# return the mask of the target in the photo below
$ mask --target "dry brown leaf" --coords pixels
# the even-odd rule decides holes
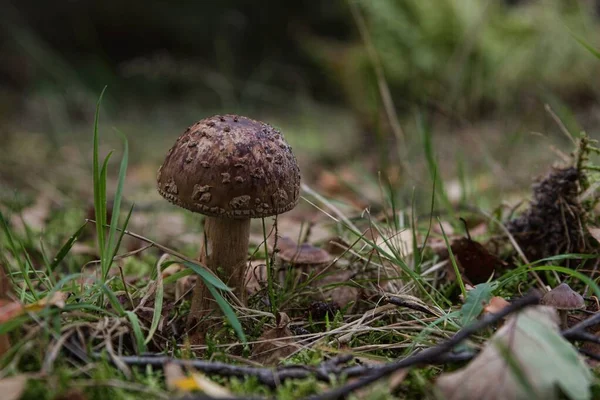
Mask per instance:
[[[360,294],[360,290],[354,286],[344,285],[348,283],[354,275],[354,272],[350,270],[344,270],[333,267],[326,272],[322,278],[320,277],[315,281],[315,285],[319,290],[319,294],[318,299],[324,301],[330,301],[336,303],[339,307],[343,308],[352,302],[356,303]],[[335,284],[341,284],[331,288],[325,288],[326,286]]]
[[[379,251],[382,257],[387,258],[391,258],[398,254],[403,258],[412,254],[413,248],[413,235],[411,229],[404,229],[404,230],[387,234],[383,236],[379,235],[375,240],[375,244]]]
[[[54,398],[54,400],[85,400],[88,398],[84,392],[80,389],[76,388],[71,388],[73,389],[70,389],[66,392]]]
[[[68,297],[68,293],[59,291],[53,294],[51,298],[46,297],[32,304],[24,305],[17,301],[5,300],[0,299],[0,323],[5,323],[27,312],[37,312],[43,309],[47,306],[55,306],[60,308],[64,307],[66,298]]]
[[[493,296],[490,300],[488,304],[484,307],[484,313],[490,313],[494,314],[499,312],[503,310],[505,308],[511,304],[503,298],[498,296]]]
[[[24,392],[28,378],[24,375],[17,375],[11,377],[0,379],[0,393],[2,394],[1,398],[4,400],[19,400]]]
[[[181,390],[180,383],[186,376],[181,366],[171,362],[167,362],[163,368],[165,377],[166,385],[169,390]],[[185,388],[184,391],[189,391],[189,388]]]
[[[181,367],[182,366],[172,363],[167,363],[164,367],[167,389],[174,391],[185,392],[198,391],[198,390],[203,392],[212,398],[232,398],[232,395],[230,391],[207,378],[203,374],[196,372],[192,373],[190,376],[186,376]]]
[[[590,234],[596,241],[600,243],[600,227],[590,226],[588,226],[587,229]]]
[[[205,375],[196,372],[191,374],[191,378],[195,384],[197,389],[203,392],[211,398],[230,398],[234,397],[230,391],[224,387],[216,383],[205,376]]]
[[[173,263],[165,268],[162,272],[162,275],[163,279],[173,275],[178,272],[183,270],[184,268],[181,264],[177,263]]]
[[[408,368],[404,368],[396,371],[392,374],[390,376],[389,380],[389,384],[390,392],[394,392],[407,377],[409,370]]]
[[[251,260],[246,270],[244,285],[249,295],[252,295],[260,291],[267,283],[267,270],[265,260]]]
[[[486,282],[495,272],[499,268],[503,267],[506,264],[496,256],[488,251],[482,244],[469,238],[463,237],[452,241],[451,248],[453,254],[455,258],[460,272],[465,282],[475,285]],[[454,281],[455,277],[454,268],[452,264],[448,263],[446,267],[449,279]],[[448,258],[448,252],[445,248],[440,254],[442,258]]]
[[[33,205],[22,210],[21,214],[16,214],[11,217],[11,223],[15,229],[20,232],[24,231],[26,226],[35,231],[40,231],[45,227],[51,208],[52,201],[48,195],[42,195],[38,197]]]
[[[589,399],[590,394],[591,374],[573,347],[560,336],[558,325],[559,318],[555,310],[547,306],[534,306],[510,317],[488,342],[478,356],[465,367],[452,373],[441,374],[435,385],[445,400],[523,400],[535,398],[553,400],[559,399],[559,388],[572,399]]]
[[[256,361],[264,365],[275,365],[281,360],[296,351],[300,347],[295,342],[293,338],[293,334],[288,327],[290,320],[287,314],[279,312],[277,320],[277,327],[266,331],[257,341],[258,343],[254,345],[251,358]]]
[[[63,308],[65,306],[65,302],[69,295],[69,293],[61,291],[55,291],[51,296],[47,296],[41,299],[34,303],[25,306],[25,311],[35,312],[40,310],[48,306],[54,306],[59,308]]]

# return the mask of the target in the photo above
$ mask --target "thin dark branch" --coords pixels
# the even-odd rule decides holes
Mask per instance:
[[[581,354],[585,355],[585,356],[597,361],[600,361],[600,354],[597,354],[585,349],[580,348],[579,351]]]
[[[255,377],[263,384],[273,388],[277,387],[282,381],[289,379],[303,379],[312,376],[323,382],[330,382],[330,377],[332,374],[338,376],[342,374],[345,369],[341,366],[352,360],[353,356],[349,354],[345,354],[340,356],[335,357],[316,366],[286,366],[276,369],[233,365],[220,362],[214,362],[202,360],[187,360],[179,359],[163,356],[127,356],[119,357],[119,360],[130,366],[152,366],[161,367],[167,363],[172,363],[196,369],[206,374],[242,378],[251,376]]]
[[[600,313],[598,313],[593,316],[581,322],[570,328],[563,331],[562,334],[566,339],[571,340],[581,340],[576,337],[580,337],[581,333],[585,333],[587,329],[595,325],[600,324]]]
[[[466,327],[458,332],[450,339],[440,344],[422,351],[416,354],[399,361],[394,362],[372,369],[371,373],[347,384],[324,393],[310,397],[311,400],[324,400],[341,398],[360,388],[364,387],[397,371],[414,365],[427,364],[437,359],[444,354],[449,352],[457,345],[478,331],[499,321],[508,315],[531,305],[538,304],[540,300],[540,295],[535,292],[522,298],[516,300],[510,305],[498,313],[486,317]]]
[[[573,341],[582,341],[591,342],[595,343],[600,344],[600,337],[599,337],[595,335],[584,331],[585,332],[575,332],[570,334],[568,340]]]
[[[418,303],[414,301],[410,301],[410,300],[398,297],[387,296],[383,298],[387,303],[399,306],[404,307],[417,311],[419,311],[437,318],[440,316],[429,309],[425,306]]]

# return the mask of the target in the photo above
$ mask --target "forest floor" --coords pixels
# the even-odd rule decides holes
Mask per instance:
[[[0,151],[0,291],[0,391],[6,399],[48,399],[219,398],[361,398],[436,398],[461,399],[558,398],[559,391],[577,400],[600,396],[600,385],[593,371],[599,357],[597,327],[576,325],[595,318],[600,290],[597,285],[599,227],[596,212],[598,182],[595,143],[549,110],[544,123],[512,122],[509,117],[455,127],[440,121],[421,125],[416,117],[402,121],[403,137],[396,137],[389,147],[361,134],[354,120],[340,110],[312,109],[303,116],[257,115],[280,129],[296,153],[304,178],[299,206],[276,218],[253,220],[245,286],[249,296],[248,307],[241,307],[226,289],[216,291],[226,315],[212,315],[213,329],[201,346],[188,342],[185,323],[193,285],[201,281],[190,266],[197,259],[202,241],[203,217],[170,205],[156,192],[156,173],[171,143],[198,117],[191,108],[170,107],[149,117],[144,109],[127,118],[100,119],[95,150],[93,119],[69,127],[62,121],[48,128],[38,121],[14,123]],[[585,299],[585,306],[569,312],[536,303],[549,303],[544,293],[564,282]],[[303,251],[319,252],[325,258],[317,264],[297,261]],[[103,175],[96,172],[111,149],[116,149]],[[102,241],[94,221],[108,223]],[[593,125],[599,113],[592,109],[586,125]]]

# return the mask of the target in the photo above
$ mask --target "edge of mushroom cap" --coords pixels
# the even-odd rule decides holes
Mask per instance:
[[[222,213],[215,212],[211,212],[208,208],[200,210],[196,207],[190,207],[187,203],[183,202],[176,196],[166,192],[160,188],[157,189],[160,195],[173,204],[191,211],[194,212],[213,217],[224,217],[234,219],[263,218],[281,214],[291,210],[299,203],[300,197],[296,198],[294,202],[289,204],[284,207],[276,208],[270,208],[268,212],[259,213],[256,209],[248,210],[248,214],[236,215],[234,211]]]
[[[585,302],[582,296],[578,293],[571,289],[569,285],[565,283],[562,283],[545,294],[542,298],[541,303],[555,308],[561,310],[573,310],[585,308]]]
[[[331,255],[325,250],[308,243],[304,243],[298,244],[290,238],[286,236],[278,237],[278,242],[281,247],[278,256],[284,261],[299,265],[315,265],[326,264],[332,261]]]
[[[262,218],[280,214],[291,210],[299,203],[300,173],[296,159],[282,133],[270,124],[240,115],[226,114],[207,117],[189,126],[170,149],[157,174],[158,193],[173,204],[197,213],[213,217],[219,217],[235,219]],[[268,144],[257,147],[270,163],[275,155],[275,162],[267,165],[285,165],[291,163],[295,172],[284,170],[277,172],[277,166],[264,169],[259,163],[255,168],[242,166],[248,159],[241,159],[235,164],[220,172],[222,184],[233,182],[243,182],[250,179],[246,176],[234,176],[234,167],[254,178],[260,179],[266,173],[276,174],[270,176],[271,182],[285,182],[270,193],[263,192],[254,200],[263,202],[251,205],[247,204],[252,200],[252,193],[239,193],[241,187],[237,188],[238,193],[227,200],[228,204],[204,204],[215,198],[214,193],[208,193],[213,188],[218,191],[218,186],[213,184],[214,175],[197,182],[193,188],[194,194],[190,193],[189,178],[177,178],[182,168],[173,163],[180,161],[182,148],[201,148],[199,139],[225,134],[225,138],[228,132],[236,132],[234,126],[239,123],[255,136],[249,148],[242,149],[244,157],[264,140]],[[220,146],[222,152],[223,143],[240,151],[234,135],[233,139],[222,139]],[[205,146],[205,154],[216,154],[213,143]],[[200,168],[198,162],[194,163],[189,154],[184,161],[193,167]],[[209,168],[210,158],[200,158],[203,169]],[[186,182],[183,186],[186,194],[182,196],[180,183],[182,179]],[[197,187],[198,187],[199,199],[194,198]],[[199,138],[193,137],[200,131]],[[282,148],[284,153],[276,153]],[[178,157],[172,158],[179,152]],[[164,175],[165,170],[170,171]]]

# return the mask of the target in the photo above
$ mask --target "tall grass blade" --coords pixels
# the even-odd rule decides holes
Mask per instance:
[[[83,232],[87,224],[87,222],[80,226],[76,232],[71,236],[69,238],[61,248],[53,259],[50,266],[50,270],[53,271],[62,261],[70,251],[75,243],[79,238]]]
[[[103,235],[104,226],[102,223],[103,218],[102,215],[105,215],[104,208],[102,204],[102,191],[99,154],[99,141],[98,124],[100,107],[106,88],[104,87],[97,102],[94,120],[93,145],[93,176],[94,198],[95,214],[97,237],[100,254],[102,254],[104,247],[104,233]]]
[[[106,248],[106,254],[104,255],[107,259],[106,271],[104,271],[104,281],[106,278],[113,258],[117,251],[120,240],[115,244],[119,218],[124,185],[129,157],[129,149],[128,142],[125,136],[123,134],[124,148],[121,160],[116,191],[113,202],[112,213],[108,237],[108,244]],[[121,230],[120,239],[123,235],[123,231],[127,228],[125,227]],[[129,213],[128,218],[130,217],[133,207],[132,207]]]

